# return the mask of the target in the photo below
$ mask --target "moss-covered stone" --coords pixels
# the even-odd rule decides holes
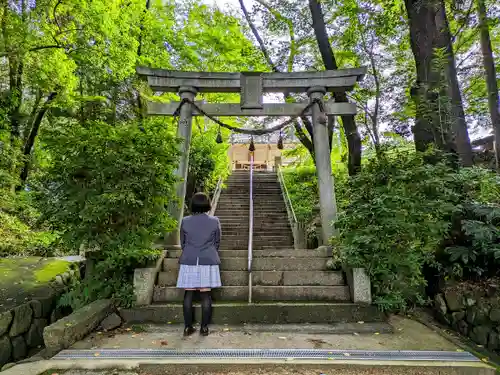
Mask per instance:
[[[29,328],[32,322],[33,312],[29,304],[24,304],[19,306],[14,309],[14,316],[11,328],[10,328],[9,336],[14,337],[24,334]]]
[[[2,366],[9,362],[11,358],[12,352],[12,348],[10,339],[8,335],[5,335],[0,337],[0,366]]]
[[[38,257],[26,257],[22,258],[8,258],[0,259],[0,301],[2,301],[2,306],[0,306],[0,313],[11,309],[29,300],[33,299],[37,295],[48,295],[54,292],[49,286],[49,282],[55,278],[55,276],[68,271],[71,267],[71,263],[63,260],[42,258]]]
[[[22,335],[17,337],[13,338],[12,337],[11,343],[12,341],[12,357],[14,361],[18,361],[27,357],[28,349],[25,340]]]
[[[13,317],[11,312],[9,311],[5,312],[0,314],[0,337],[4,335],[4,334],[8,332]]]

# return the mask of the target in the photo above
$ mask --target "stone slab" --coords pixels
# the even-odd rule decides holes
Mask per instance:
[[[78,340],[82,338],[97,327],[114,309],[110,300],[98,300],[90,304],[57,321],[44,329],[43,336],[45,345],[49,351],[57,351],[68,347]]]
[[[369,277],[366,273],[364,269],[360,268],[354,268],[345,270],[347,281],[348,287],[349,285],[352,301],[352,302],[357,303],[363,303],[370,304],[372,303],[371,288],[371,283]]]
[[[30,327],[33,315],[33,312],[29,303],[27,303],[17,307],[13,310],[14,314],[12,324],[10,329],[9,334],[12,337],[18,336],[25,333]]]
[[[349,288],[345,286],[260,286],[252,286],[253,301],[341,301],[345,302],[350,300]],[[248,300],[248,294],[249,290],[248,286],[223,286],[212,291],[212,298],[217,301],[243,301]],[[156,286],[154,291],[153,302],[179,302],[184,300],[184,290],[174,287]]]
[[[302,112],[308,103],[273,103],[263,104],[262,109],[248,108],[242,108],[238,103],[205,103],[197,105],[210,116],[299,116]],[[355,103],[340,103],[325,101],[324,106],[325,114],[329,116],[354,115],[358,112]],[[167,103],[152,101],[147,102],[147,111],[148,115],[152,115],[173,116],[175,112],[179,107],[180,102],[173,102]],[[204,114],[193,108],[193,116],[204,116]],[[307,110],[303,113],[306,115],[311,115],[311,111]]]
[[[267,258],[271,257],[282,258],[326,258],[328,255],[328,249],[325,248],[320,250],[306,249],[286,249],[264,250],[257,250],[253,251],[253,258]],[[222,257],[246,257],[249,251],[245,250],[220,250],[218,254]],[[181,254],[182,250],[169,250],[166,258],[179,258]]]
[[[326,260],[322,258],[311,258],[306,261],[302,258],[255,258],[253,261],[253,270],[256,271],[312,271],[316,270],[319,271],[326,270]],[[248,260],[245,258],[238,258],[233,257],[229,258],[221,258],[221,262],[220,269],[228,271],[244,271],[248,269]],[[163,270],[178,270],[178,259],[166,258],[163,261]]]
[[[345,285],[342,272],[320,271],[255,271],[252,273],[254,285],[271,286],[277,286],[281,285],[288,286],[302,286],[306,285],[313,286],[318,286],[322,285],[326,286],[341,285]],[[221,280],[223,285],[234,286],[248,286],[248,271],[221,271]],[[173,271],[159,273],[158,282],[158,286],[176,286],[178,272]]]
[[[137,305],[148,305],[152,302],[154,286],[156,282],[158,273],[161,268],[164,257],[165,258],[167,251],[163,251],[161,255],[152,267],[144,268],[138,268],[134,270],[133,285],[134,289],[134,293]]]
[[[6,364],[10,361],[12,353],[12,348],[11,341],[8,335],[3,335],[5,336],[0,336],[0,367]]]
[[[0,313],[0,337],[7,333],[8,331],[13,318],[12,313],[11,311],[5,311],[7,312]]]
[[[253,323],[264,324],[289,324],[314,323],[323,324],[345,322],[379,322],[386,321],[386,316],[374,306],[348,303],[313,303],[302,302],[298,303],[260,303],[256,304],[238,303],[214,303],[213,308],[213,324],[249,324]],[[120,310],[120,314],[127,323],[156,323],[160,324],[179,323],[183,321],[182,303],[174,304],[153,305]],[[195,307],[195,313],[198,323],[201,318],[201,308]]]
[[[261,73],[263,92],[305,92],[308,88],[316,86],[325,87],[327,92],[341,91],[350,90],[358,80],[361,80],[366,72],[366,68],[359,68],[355,69],[342,69],[331,71],[298,72],[284,73]],[[198,72],[172,71],[161,69],[154,69],[143,67],[138,67],[136,72],[140,75],[146,77],[151,88],[156,91],[171,92],[177,92],[181,86],[190,86],[195,87],[201,92],[230,92],[241,93],[241,73],[203,72]]]

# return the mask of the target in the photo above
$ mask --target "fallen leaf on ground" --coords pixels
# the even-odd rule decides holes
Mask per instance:
[[[168,341],[164,340],[159,343],[163,346],[167,346],[168,345]]]

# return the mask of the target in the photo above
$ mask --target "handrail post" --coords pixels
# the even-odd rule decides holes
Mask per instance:
[[[253,245],[253,221],[254,217],[253,196],[253,170],[254,156],[252,151],[250,154],[250,175],[249,198],[249,227],[248,250],[248,274],[249,278],[248,303],[252,303],[252,277]]]

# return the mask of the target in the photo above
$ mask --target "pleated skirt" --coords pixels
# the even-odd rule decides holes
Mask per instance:
[[[181,264],[180,267],[177,282],[177,288],[188,289],[218,288],[222,286],[220,274],[220,270],[218,265],[185,265]]]

